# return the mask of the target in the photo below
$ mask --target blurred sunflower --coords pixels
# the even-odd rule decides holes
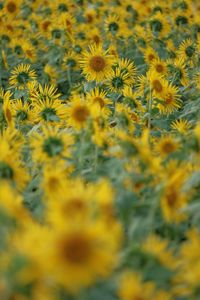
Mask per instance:
[[[57,127],[49,126],[45,126],[43,127],[42,127],[40,132],[33,132],[33,133],[30,137],[30,143],[33,155],[33,158],[36,162],[41,163],[52,162],[52,160],[65,159],[70,156],[70,148],[73,144],[73,137],[67,132],[63,130],[59,130]]]

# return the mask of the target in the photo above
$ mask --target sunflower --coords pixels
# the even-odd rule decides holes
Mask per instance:
[[[62,29],[66,30],[66,32],[70,35],[74,34],[73,33],[75,22],[76,21],[73,15],[71,14],[73,13],[66,12],[62,12],[59,16],[58,22]]]
[[[56,164],[56,165],[47,164],[49,165],[44,166],[43,171],[41,185],[42,189],[43,188],[45,195],[45,199],[50,200],[54,200],[61,196],[63,192],[64,186],[66,186],[66,179],[69,174],[71,170],[72,169],[65,165],[67,164],[61,161],[57,163]]]
[[[119,298],[122,300],[135,300],[140,299],[144,300],[151,299],[155,299],[153,295],[154,295],[154,286],[150,283],[146,282],[146,283],[143,282],[141,277],[139,274],[129,271],[127,271],[122,274],[119,284],[118,291]]]
[[[162,100],[158,105],[159,111],[163,114],[170,114],[181,107],[181,103],[179,90],[178,87],[175,86],[170,83],[167,83],[163,96],[161,99]]]
[[[33,132],[33,133],[30,138],[30,143],[33,155],[34,162],[35,161],[39,163],[44,163],[48,162],[52,163],[52,160],[55,160],[64,159],[70,156],[70,148],[73,144],[73,138],[69,133],[64,130],[60,130],[56,127],[50,126],[43,126],[40,132]]]
[[[183,208],[187,205],[188,199],[187,195],[181,191],[180,192],[180,188],[176,186],[176,182],[171,181],[173,182],[168,183],[161,198],[161,207],[163,216],[167,223],[174,223],[172,222],[178,223],[186,219],[186,215],[183,211],[182,213]]]
[[[54,192],[52,196],[51,194],[49,199],[52,200],[47,203],[48,208],[47,215],[47,221],[58,226],[62,226],[63,222],[67,220],[85,220],[89,218],[87,217],[93,216],[97,209],[94,205],[94,187],[89,185],[87,187],[84,182],[80,179],[72,180],[65,180],[57,178],[55,186],[55,179],[54,181],[54,187],[57,187],[57,194]],[[56,176],[52,174],[50,178],[55,178]],[[51,184],[51,190],[53,187]]]
[[[160,139],[155,145],[155,149],[160,155],[164,157],[170,155],[170,154],[175,152],[179,147],[179,143],[176,140],[169,136],[165,136],[161,138]]]
[[[34,124],[34,119],[35,117],[34,112],[31,108],[31,107],[30,103],[26,102],[25,104],[22,100],[18,99],[20,100],[14,100],[12,103],[11,109],[13,117],[14,118],[16,123],[20,124]]]
[[[71,126],[77,129],[80,129],[86,126],[88,120],[91,116],[91,108],[88,102],[83,100],[78,97],[73,97],[71,100],[67,109],[67,116],[68,120],[67,121],[69,126]]]
[[[117,252],[118,254],[118,248],[120,244],[117,237],[113,236],[113,232],[106,229],[105,224],[101,221],[93,221],[87,220],[83,222],[76,222],[72,221],[68,222],[64,221],[65,226],[60,226],[52,232],[49,245],[50,252],[49,253],[49,259],[52,264],[48,264],[47,268],[54,278],[55,281],[65,287],[70,292],[73,294],[78,293],[81,288],[89,286],[100,278],[107,278],[115,267],[118,261]]]
[[[106,20],[105,23],[105,28],[106,32],[113,34],[111,35],[116,35],[120,28],[120,19],[118,15],[114,14],[115,15],[109,15]]]
[[[164,95],[166,92],[166,88],[168,85],[167,79],[166,81],[163,77],[163,76],[155,71],[152,71],[152,70],[147,73],[147,77],[149,81],[150,85],[150,87],[153,97],[160,99],[162,99]]]
[[[191,16],[189,12],[178,9],[173,15],[173,20],[175,27],[178,27],[179,28],[188,26],[191,22]]]
[[[175,257],[174,259],[173,251],[169,248],[169,244],[167,239],[161,239],[159,235],[152,234],[151,233],[143,243],[142,246],[142,251],[144,251],[146,253],[153,255],[153,257],[159,261],[161,265],[162,265],[168,269],[174,270],[176,268],[177,264]]]
[[[93,105],[98,105],[99,107],[102,111],[103,115],[108,116],[110,114],[110,110],[108,106],[108,105],[112,104],[112,102],[111,100],[107,98],[107,94],[106,91],[103,90],[98,87],[96,87],[91,91],[86,94],[86,98],[88,101],[88,103],[91,103]]]
[[[143,109],[141,102],[136,98],[137,96],[135,92],[134,94],[132,87],[128,86],[126,86],[123,91],[124,101],[129,104],[129,106],[133,108],[137,108],[137,109],[142,112],[144,111],[144,107]]]
[[[24,41],[22,42],[21,47],[25,55],[31,62],[35,62],[36,58],[36,51],[32,44],[30,42],[22,40]]]
[[[167,17],[166,19],[165,16],[165,15],[158,11],[157,13],[152,16],[149,22],[149,28],[153,35],[157,37],[164,37],[168,35],[170,31],[170,28]]]
[[[158,74],[165,75],[167,74],[167,63],[159,58],[156,58],[158,59],[154,59],[151,63],[150,66],[150,70],[157,72]]]
[[[136,75],[136,68],[134,62],[129,59],[125,58],[122,58],[118,61],[117,66],[120,70],[123,73],[128,74],[129,80],[130,78],[130,83],[133,84],[134,84]]]
[[[96,27],[92,28],[88,33],[88,37],[87,37],[89,40],[90,44],[96,43],[97,45],[102,43],[102,35],[100,30]],[[109,49],[109,53],[111,53],[112,55],[112,53]]]
[[[25,169],[19,157],[18,153],[16,153],[14,148],[12,148],[6,135],[4,136],[0,136],[0,142],[1,146],[0,149],[0,180],[3,181],[14,184],[17,188],[22,189],[24,188],[29,178],[28,174]]]
[[[7,13],[9,17],[16,17],[17,13],[18,15],[20,11],[20,7],[22,3],[22,1],[21,0],[17,1],[18,2],[11,0],[6,0],[3,7],[3,11],[7,16]]]
[[[63,67],[71,70],[78,69],[78,60],[79,56],[73,51],[69,51],[64,57],[63,63]]]
[[[151,64],[155,59],[158,59],[158,55],[154,49],[152,47],[148,46],[147,48],[143,50],[144,55],[144,59],[147,64]]]
[[[183,58],[176,58],[176,59],[169,63],[168,68],[169,66],[169,71],[171,72],[173,77],[173,81],[178,84],[180,84],[184,86],[187,86],[189,81],[188,80],[188,76],[186,64]]]
[[[59,100],[49,100],[47,97],[46,100],[38,99],[39,100],[33,102],[33,106],[35,117],[35,122],[41,122],[45,123],[61,125],[61,121],[62,122],[65,120],[66,116],[67,108],[65,104],[64,104]]]
[[[21,219],[26,220],[27,217],[28,219],[28,213],[26,209],[23,204],[23,199],[21,196],[8,182],[5,181],[0,183],[0,210],[1,214],[4,213],[8,216],[12,218],[14,217],[19,223],[21,223]]]
[[[35,89],[31,96],[31,99],[34,103],[34,101],[43,100],[41,101],[50,100],[57,100],[59,99],[61,95],[58,91],[58,90],[55,85],[47,85],[41,86],[43,85],[39,84],[37,89]]]
[[[186,213],[182,210],[187,204],[189,200],[190,195],[184,192],[183,188],[188,176],[188,165],[181,165],[175,160],[169,160],[164,170],[164,179],[163,177],[164,187],[163,192],[161,196],[160,202],[161,206],[161,210],[165,221],[169,223],[174,223],[172,222],[178,223],[186,219]]]
[[[111,76],[113,60],[113,56],[106,51],[102,49],[102,46],[94,44],[95,45],[93,45],[89,47],[89,51],[85,51],[81,60],[80,61],[81,66],[83,70],[83,74],[86,76],[87,80],[91,80],[102,81],[110,77]]]
[[[1,87],[0,90],[0,98],[2,106],[3,112],[4,117],[8,125],[12,127],[13,123],[13,117],[12,113],[11,104],[13,100],[11,99],[12,97],[12,93],[10,91],[6,91],[6,93]]]
[[[177,54],[179,58],[185,60],[183,61],[187,61],[192,62],[192,61],[194,58],[196,54],[196,48],[193,41],[189,38],[189,39],[184,40],[181,44],[178,49]]]
[[[107,80],[106,84],[110,91],[118,93],[123,93],[124,88],[127,86],[131,86],[132,84],[132,80],[129,75],[130,74],[121,71],[120,68],[117,68],[111,71],[111,77]]]
[[[28,84],[34,81],[36,81],[36,72],[33,70],[31,70],[31,65],[22,63],[17,66],[11,71],[11,75],[9,79],[9,83],[11,87],[16,88],[23,89],[27,88]]]
[[[191,125],[189,121],[185,119],[178,119],[180,120],[176,120],[172,122],[171,127],[173,129],[179,132],[179,133],[185,135],[183,134],[187,134],[191,127]]]
[[[55,85],[57,80],[58,74],[57,70],[56,69],[56,68],[49,64],[46,64],[44,68],[45,75],[46,74],[47,74],[49,82],[51,83],[49,84]]]

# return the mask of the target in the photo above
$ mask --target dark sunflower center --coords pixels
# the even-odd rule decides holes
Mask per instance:
[[[17,7],[15,3],[11,1],[9,3],[8,1],[7,8],[8,12],[13,13],[17,10]]]
[[[89,116],[89,112],[87,108],[88,107],[82,106],[80,106],[76,108],[75,109],[73,113],[73,116],[76,121],[81,122],[85,122]]]
[[[61,12],[67,12],[68,10],[67,5],[65,3],[61,3],[58,7],[58,10]]]
[[[187,47],[185,51],[185,52],[188,57],[192,57],[193,56],[195,52],[195,48],[194,47],[190,45],[190,46]]]
[[[91,68],[92,69],[96,72],[100,72],[103,71],[106,65],[106,61],[105,60],[102,56],[98,55],[96,56],[94,56],[90,59],[89,64]]]
[[[81,46],[77,45],[75,45],[74,50],[76,53],[81,53],[82,51],[82,50]]]
[[[75,67],[76,65],[76,61],[74,59],[70,58],[67,60],[67,66],[71,67]]]
[[[82,212],[81,213],[85,211],[87,207],[85,202],[80,198],[74,198],[70,199],[70,201],[67,201],[62,208],[62,211],[68,215],[73,215],[77,213],[78,213]]]
[[[24,72],[19,73],[17,76],[17,80],[19,84],[24,84],[28,82],[29,78],[29,74],[28,73],[23,71]]]
[[[173,190],[169,191],[171,192],[168,192],[166,196],[167,204],[171,207],[175,206],[176,202],[178,198],[178,196],[177,191]]]
[[[151,30],[154,32],[160,32],[163,28],[163,27],[162,23],[158,20],[153,20],[150,22]]]
[[[163,65],[159,64],[157,65],[156,66],[156,70],[158,73],[162,73],[164,70]]]
[[[155,6],[153,9],[153,13],[160,12],[162,12],[162,8],[159,6]]]
[[[149,61],[152,61],[155,57],[155,55],[151,54],[149,54],[148,57]]]
[[[184,16],[177,16],[176,20],[175,21],[177,26],[184,25],[188,24],[188,19]]]
[[[93,38],[94,41],[97,45],[100,41],[100,37],[98,35],[94,35]]]
[[[93,100],[94,102],[99,104],[102,109],[105,105],[104,100],[100,97],[95,97]]]
[[[113,23],[110,23],[108,27],[110,32],[114,32],[114,33],[118,31],[119,27],[119,25],[115,22],[111,22]]]
[[[158,92],[162,92],[163,88],[162,85],[159,80],[154,80],[152,84],[153,89],[157,92],[160,93]]]
[[[42,109],[41,116],[45,121],[59,121],[59,117],[56,114],[56,110],[53,108],[48,107],[46,108],[43,110]]]
[[[0,162],[0,178],[3,179],[13,179],[13,175],[14,176],[12,168],[6,163],[4,162]]]
[[[46,31],[51,23],[50,21],[45,21],[42,25],[43,30]]]
[[[52,32],[52,37],[56,39],[60,39],[61,38],[61,34],[60,30],[56,29],[55,28]]]
[[[6,108],[5,115],[8,122],[11,122],[12,118],[12,114],[9,108]]]
[[[123,87],[124,83],[123,79],[120,77],[114,77],[112,80],[112,85],[113,87],[118,89]]]
[[[28,116],[27,112],[22,110],[18,110],[16,115],[16,119],[19,121],[23,121],[27,120]]]
[[[43,144],[43,149],[49,157],[53,157],[59,155],[63,151],[64,147],[62,140],[58,138],[54,137],[50,137],[46,139]]]
[[[65,240],[60,241],[59,246],[62,258],[66,261],[70,263],[80,265],[78,264],[83,264],[87,262],[91,256],[91,244],[90,240],[86,237],[79,234],[74,234],[73,236],[69,237]]]
[[[175,149],[174,144],[169,141],[166,141],[164,144],[163,142],[162,149],[164,153],[168,154],[174,151]]]
[[[167,104],[168,105],[173,103],[173,95],[171,93],[167,93],[166,97],[165,98],[165,104]]]

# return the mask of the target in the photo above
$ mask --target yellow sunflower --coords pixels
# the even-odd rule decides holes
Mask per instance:
[[[31,108],[31,107],[30,103],[26,102],[25,103],[21,100],[20,99],[18,100],[14,100],[12,103],[11,109],[13,117],[14,118],[16,123],[21,124],[19,123],[26,124],[33,124],[35,120],[35,116],[34,112]]]
[[[123,93],[124,88],[127,86],[131,86],[132,84],[132,80],[127,72],[122,72],[120,68],[117,68],[111,71],[111,75],[109,79],[107,80],[106,84],[110,90],[110,91],[114,92]]]
[[[25,169],[23,164],[18,154],[18,153],[15,152],[15,148],[12,148],[6,135],[4,136],[0,136],[0,145],[1,143],[0,152],[0,180],[2,181],[6,181],[10,183],[13,183],[17,188],[22,189],[24,188],[29,178],[28,174]]]
[[[156,52],[152,47],[149,46],[143,50],[144,55],[144,59],[147,64],[151,64],[154,60],[155,59],[159,58],[158,57],[158,54]]]
[[[45,99],[47,100],[38,99],[38,100],[33,102],[33,107],[35,115],[35,122],[39,122],[53,124],[61,125],[61,123],[65,120],[66,116],[67,109],[66,104],[62,103],[61,100],[53,100]]]
[[[150,65],[150,70],[152,70],[158,73],[158,74],[165,75],[167,74],[167,63],[159,58],[155,59],[154,59]]]
[[[129,59],[125,58],[121,58],[117,63],[117,65],[121,71],[123,73],[128,74],[129,80],[130,78],[130,83],[133,84],[134,84],[136,75],[136,68],[134,62]]]
[[[70,102],[68,107],[67,110],[67,121],[68,125],[73,127],[77,129],[80,129],[86,126],[88,120],[91,116],[91,108],[88,102],[83,100],[78,97],[74,97]]]
[[[54,231],[51,234],[49,246],[49,255],[48,257],[52,264],[47,264],[47,269],[57,283],[65,287],[70,293],[75,294],[79,292],[81,288],[89,286],[95,282],[100,278],[107,278],[111,273],[118,262],[118,249],[120,245],[118,240],[118,236],[113,235],[113,230],[109,231],[105,225],[104,222],[96,220],[87,220],[83,222],[74,221],[66,222],[65,220],[63,225],[56,227]]]
[[[167,156],[174,152],[179,148],[179,144],[176,140],[169,136],[165,136],[161,138],[156,142],[155,146],[155,150],[162,156]]]
[[[73,144],[73,137],[65,130],[60,130],[56,127],[50,126],[43,126],[39,132],[33,132],[33,133],[30,138],[30,145],[32,150],[33,156],[33,158],[36,162],[41,163],[52,162],[52,160],[64,159],[70,156],[70,148]]]
[[[84,76],[85,75],[87,79],[87,80],[91,80],[102,81],[110,77],[111,76],[113,60],[113,56],[103,49],[101,45],[97,45],[95,44],[89,47],[89,51],[85,51],[83,54],[81,61],[80,59],[80,64],[82,68]]]
[[[106,116],[108,116],[110,114],[110,110],[108,106],[110,104],[112,104],[112,102],[111,100],[107,98],[107,94],[106,91],[103,90],[98,87],[96,87],[91,91],[87,93],[86,97],[88,101],[88,103],[91,103],[93,105],[98,105],[101,110],[103,115]]]
[[[191,126],[190,122],[185,119],[181,119],[177,120],[173,122],[172,121],[171,128],[177,131],[182,134],[187,134],[189,131],[191,127]]]
[[[22,63],[17,66],[11,71],[11,75],[9,79],[9,83],[11,87],[22,89],[23,89],[27,88],[28,84],[34,81],[36,81],[36,77],[37,77],[35,70],[31,70],[31,65]]]
[[[57,100],[59,99],[61,95],[58,91],[58,90],[55,85],[47,85],[41,86],[43,85],[39,84],[37,89],[34,89],[31,94],[31,99],[33,102],[39,100]]]
[[[181,103],[179,89],[175,86],[170,83],[167,83],[163,96],[161,99],[162,100],[158,105],[159,111],[163,114],[167,114],[167,115],[180,108],[181,107]]]
[[[153,97],[160,99],[162,99],[166,91],[166,88],[168,84],[167,80],[164,79],[162,75],[158,73],[154,70],[155,71],[149,71],[147,75],[148,80],[149,80],[151,92],[152,92]]]
[[[187,61],[192,62],[196,54],[196,47],[194,43],[194,40],[193,42],[190,38],[185,40],[184,40],[179,47],[177,53],[178,57],[181,58],[185,61]]]
[[[12,17],[16,17],[17,13],[18,15],[20,11],[20,7],[22,3],[22,0],[17,1],[11,0],[6,0],[3,6],[3,12],[9,16]]]

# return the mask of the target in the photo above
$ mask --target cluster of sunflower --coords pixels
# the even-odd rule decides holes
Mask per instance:
[[[200,300],[200,101],[200,4],[198,0],[168,0],[164,1],[148,0],[1,0],[0,6],[0,300]]]

